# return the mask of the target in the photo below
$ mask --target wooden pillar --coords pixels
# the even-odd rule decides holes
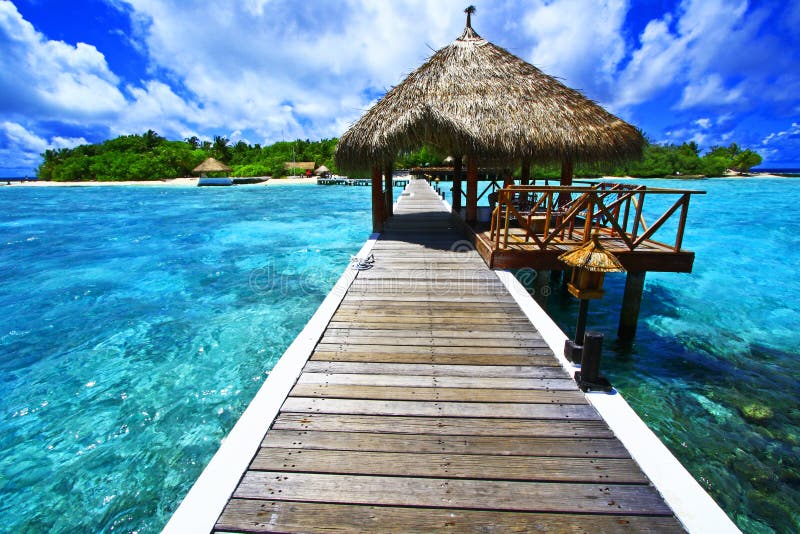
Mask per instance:
[[[549,284],[551,276],[551,270],[537,270],[535,282],[534,299],[546,312],[548,299],[550,293],[550,289]]]
[[[618,332],[618,338],[625,340],[629,340],[633,338],[636,332],[646,272],[644,271],[627,272]]]
[[[530,161],[526,160],[523,160],[521,165],[520,184],[521,186],[529,185],[530,173]]]
[[[454,168],[452,192],[452,207],[454,212],[459,213],[462,207],[462,155],[454,155]]]
[[[573,172],[574,167],[572,159],[565,159],[562,163],[560,182],[560,186],[572,186]],[[558,206],[563,206],[567,204],[571,201],[571,196],[565,193],[559,193],[557,201]]]
[[[468,155],[467,166],[467,184],[466,215],[465,219],[467,223],[472,224],[477,222],[477,198],[478,178],[477,159],[472,155]]]
[[[383,232],[384,214],[383,179],[382,181],[381,167],[378,165],[373,166],[371,183],[372,213],[373,232]]]
[[[391,217],[393,214],[393,163],[385,163],[384,169],[385,191],[386,191],[385,198],[385,218]]]

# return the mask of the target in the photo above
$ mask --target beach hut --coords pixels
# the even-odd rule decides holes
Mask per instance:
[[[329,175],[331,171],[326,166],[322,165],[321,166],[317,168],[313,173],[317,176],[325,176]]]
[[[522,165],[522,183],[527,185],[531,163],[561,163],[563,185],[571,184],[574,162],[616,161],[641,156],[644,138],[636,128],[613,115],[577,91],[570,88],[504,49],[480,37],[471,26],[472,8],[467,11],[466,28],[458,39],[435,53],[431,58],[392,89],[340,137],[334,160],[341,170],[351,172],[371,172],[373,183],[373,226],[377,232],[381,229],[389,198],[383,199],[381,176],[385,177],[386,189],[390,191],[392,164],[400,150],[415,150],[427,143],[454,157],[453,208],[460,211],[462,155],[467,157],[467,189],[466,222],[477,221],[477,164],[510,168]]]
[[[292,173],[293,177],[298,170],[302,174],[309,177],[316,167],[315,162],[311,161],[311,162],[284,162],[284,168]]]
[[[212,172],[230,172],[231,168],[219,161],[212,157],[209,157],[199,165],[193,169],[193,173],[200,173],[201,177],[206,177],[207,173]]]

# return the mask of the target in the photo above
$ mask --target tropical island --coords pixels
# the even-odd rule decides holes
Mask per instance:
[[[215,136],[212,141],[202,141],[195,136],[180,140],[168,140],[152,130],[139,135],[125,135],[99,143],[46,151],[42,155],[43,161],[37,170],[37,179],[44,181],[68,182],[89,181],[150,181],[189,176],[194,168],[208,157],[212,157],[230,166],[234,177],[268,176],[277,178],[300,173],[285,163],[295,161],[312,161],[337,173],[333,156],[338,139],[281,141],[265,146],[238,141],[234,143],[222,136]],[[610,164],[576,164],[575,177],[624,176],[644,178],[664,177],[719,176],[734,173],[745,173],[762,162],[762,158],[756,152],[733,143],[727,146],[714,146],[701,155],[699,146],[694,141],[681,144],[660,144],[649,141],[645,144],[642,160]],[[423,146],[420,150],[402,154],[395,163],[395,168],[422,167],[440,165],[448,155],[438,153],[434,147]],[[531,175],[540,178],[556,178],[560,176],[560,167],[534,165],[531,170]]]

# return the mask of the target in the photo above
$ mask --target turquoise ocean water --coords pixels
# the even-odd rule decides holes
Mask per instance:
[[[0,188],[0,493],[0,512],[9,531],[159,531],[283,352],[319,304],[370,232],[369,187],[254,186],[226,188]],[[608,275],[605,299],[591,304],[589,326],[607,333],[603,365],[606,374],[651,427],[746,532],[788,532],[800,529],[800,392],[795,331],[800,321],[800,283],[793,268],[800,258],[800,223],[793,198],[800,198],[800,182],[789,180],[716,180],[647,182],[652,185],[705,189],[709,194],[692,199],[685,247],[697,252],[694,274],[648,274],[637,341],[628,347],[613,341],[624,277]],[[569,334],[573,327],[578,304],[554,283],[549,301],[550,312]],[[755,406],[768,416],[758,420],[745,417],[745,408]]]

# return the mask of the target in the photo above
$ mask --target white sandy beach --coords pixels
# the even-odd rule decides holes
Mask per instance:
[[[266,183],[267,186],[294,185],[303,184],[316,184],[316,177],[286,177],[284,178],[273,178],[269,179]]]
[[[10,184],[4,181],[0,177],[0,187],[82,187],[105,186],[196,186],[199,178],[178,178],[162,180],[138,181],[90,181],[68,182],[40,181],[28,181],[24,182],[16,181],[11,181]]]
[[[161,180],[141,181],[90,181],[68,182],[38,181],[13,181],[7,182],[0,178],[0,187],[85,187],[110,186],[197,186],[198,178],[190,177],[188,178],[178,178]],[[253,184],[240,184],[243,185],[262,185],[273,186],[307,184],[316,184],[316,177],[287,177],[285,178],[269,178],[264,182]]]

